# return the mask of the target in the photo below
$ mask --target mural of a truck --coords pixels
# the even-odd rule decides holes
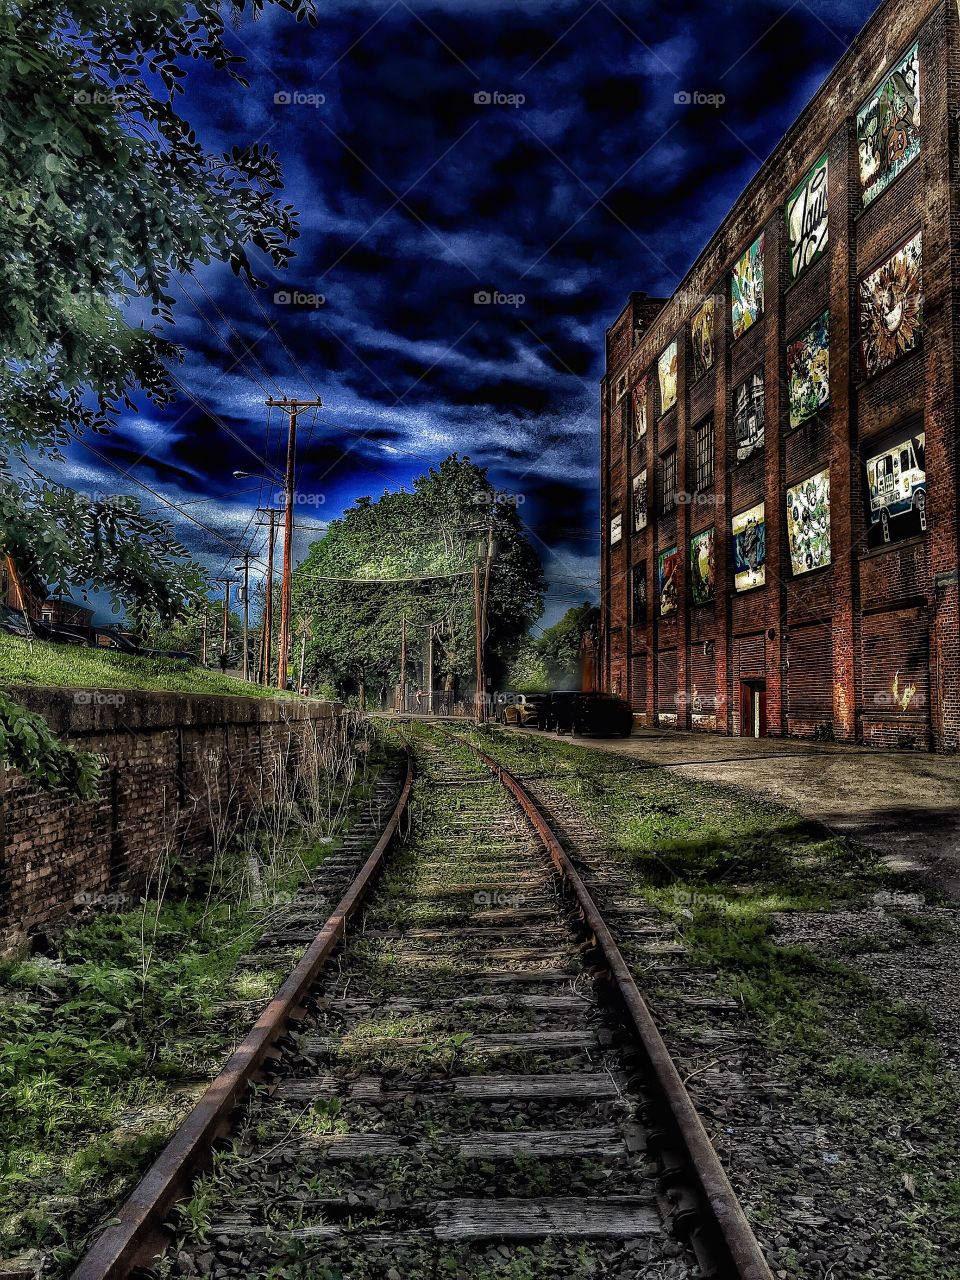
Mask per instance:
[[[914,511],[919,518],[920,529],[925,531],[927,527],[926,505],[925,432],[903,440],[893,447],[867,460],[867,476],[871,525],[880,524],[884,543],[891,542],[891,521]]]

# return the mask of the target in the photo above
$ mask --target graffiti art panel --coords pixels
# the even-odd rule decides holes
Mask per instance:
[[[693,376],[696,381],[714,366],[714,335],[716,307],[714,297],[709,297],[695,314],[691,325]]]
[[[633,526],[634,533],[639,533],[648,526],[648,499],[647,470],[643,469],[633,478],[632,487]]]
[[[646,375],[634,386],[634,440],[642,440],[646,434],[646,380]]]
[[[740,337],[760,319],[764,309],[764,237],[762,233],[743,255],[732,270],[731,282],[732,332],[735,340]]]
[[[919,52],[916,43],[891,71],[857,113],[857,135],[861,188],[864,205],[871,203],[921,151],[921,110]]]
[[[861,280],[859,287],[861,348],[864,373],[871,376],[887,368],[900,356],[916,348],[920,344],[923,306],[922,275],[922,235],[918,233],[881,266]]]
[[[623,529],[623,521],[622,514],[617,514],[611,519],[610,526],[610,547],[614,546],[620,543],[622,539]]]
[[[666,349],[658,359],[658,371],[660,390],[661,414],[665,413],[676,404],[677,396],[677,375],[678,345],[675,339]]]
[[[763,368],[758,368],[735,388],[733,397],[734,409],[733,429],[737,463],[743,462],[764,445],[765,404],[765,385]]]
[[[645,437],[648,425],[647,412],[647,399],[648,379],[645,375],[633,388],[632,399],[634,440],[639,441]]]
[[[829,312],[825,312],[787,346],[787,368],[790,426],[795,427],[822,411],[829,402]]]
[[[633,625],[637,626],[645,623],[647,619],[647,609],[648,605],[647,588],[646,563],[642,563],[634,566],[632,573],[633,594],[632,607],[632,615]]]
[[[675,611],[678,605],[678,582],[679,560],[678,548],[675,546],[660,553],[658,557],[658,577],[659,609],[661,616],[665,616]]]
[[[756,506],[732,518],[732,529],[735,587],[737,591],[744,591],[765,584],[765,516],[764,503]]]
[[[829,470],[825,469],[795,486],[787,489],[786,498],[787,532],[792,571],[796,576],[826,566],[831,562],[830,523],[830,487]]]
[[[713,600],[715,595],[715,528],[711,527],[694,535],[690,541],[691,598],[694,604],[704,604]]]
[[[821,256],[827,247],[829,227],[828,212],[828,157],[824,155],[789,197],[786,206],[786,222],[789,247],[790,278],[796,279],[804,270]]]
[[[927,531],[925,452],[925,432],[920,432],[904,438],[894,445],[867,458],[866,471],[869,524],[868,543],[875,547]]]

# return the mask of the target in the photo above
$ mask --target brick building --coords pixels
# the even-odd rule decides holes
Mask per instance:
[[[601,413],[602,547],[601,685],[630,699],[639,722],[736,734],[802,735],[948,750],[960,747],[960,620],[958,616],[958,289],[960,277],[960,14],[953,0],[894,4],[883,4],[723,222],[669,301],[634,294],[607,334]]]

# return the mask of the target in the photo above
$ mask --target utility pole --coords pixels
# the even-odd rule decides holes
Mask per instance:
[[[202,620],[201,629],[201,643],[202,647],[201,658],[201,663],[205,668],[207,664],[207,640],[208,618],[205,610]]]
[[[275,510],[271,507],[268,511],[269,520],[267,554],[266,595],[263,622],[264,637],[263,642],[263,685],[269,685],[271,676],[273,608],[274,548],[275,534]]]
[[[281,611],[278,654],[277,686],[282,689],[286,687],[289,656],[290,636],[292,553],[297,416],[301,410],[311,407],[321,407],[321,399],[304,400],[285,397],[277,398],[270,396],[265,403],[269,407],[278,407],[288,412],[289,418],[287,453],[285,480],[284,539],[283,549],[281,595]]]
[[[426,675],[427,715],[433,715],[433,678],[434,656],[434,625],[431,621],[427,629],[427,652]]]
[[[486,643],[488,636],[488,607],[493,555],[494,550],[493,529],[491,524],[488,529],[487,548],[480,613],[480,645],[482,689],[483,702],[482,707],[484,722],[487,718],[486,665]]]
[[[238,579],[232,578],[218,579],[218,584],[223,586],[224,592],[223,601],[222,620],[221,653],[225,655],[228,649],[228,627],[229,609],[230,587]]]
[[[236,567],[243,572],[242,598],[243,608],[243,643],[242,676],[245,681],[249,680],[250,673],[249,664],[249,572],[250,552],[246,550],[243,554],[243,564]]]
[[[481,592],[480,566],[478,561],[474,566],[473,573],[473,585],[475,628],[475,672],[476,676],[475,715],[478,724],[482,724],[484,719],[483,712],[484,706],[482,681],[483,677],[482,645]]]
[[[405,711],[405,705],[406,699],[405,695],[406,677],[407,653],[406,630],[406,618],[404,613],[401,620],[400,678],[399,703],[399,710],[401,714]]]

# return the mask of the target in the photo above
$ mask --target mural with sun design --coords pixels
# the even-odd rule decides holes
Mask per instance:
[[[919,345],[921,337],[923,303],[922,282],[922,237],[919,233],[900,248],[881,266],[861,280],[859,285],[861,354],[865,375],[872,376],[886,369],[901,356],[913,350]]]

